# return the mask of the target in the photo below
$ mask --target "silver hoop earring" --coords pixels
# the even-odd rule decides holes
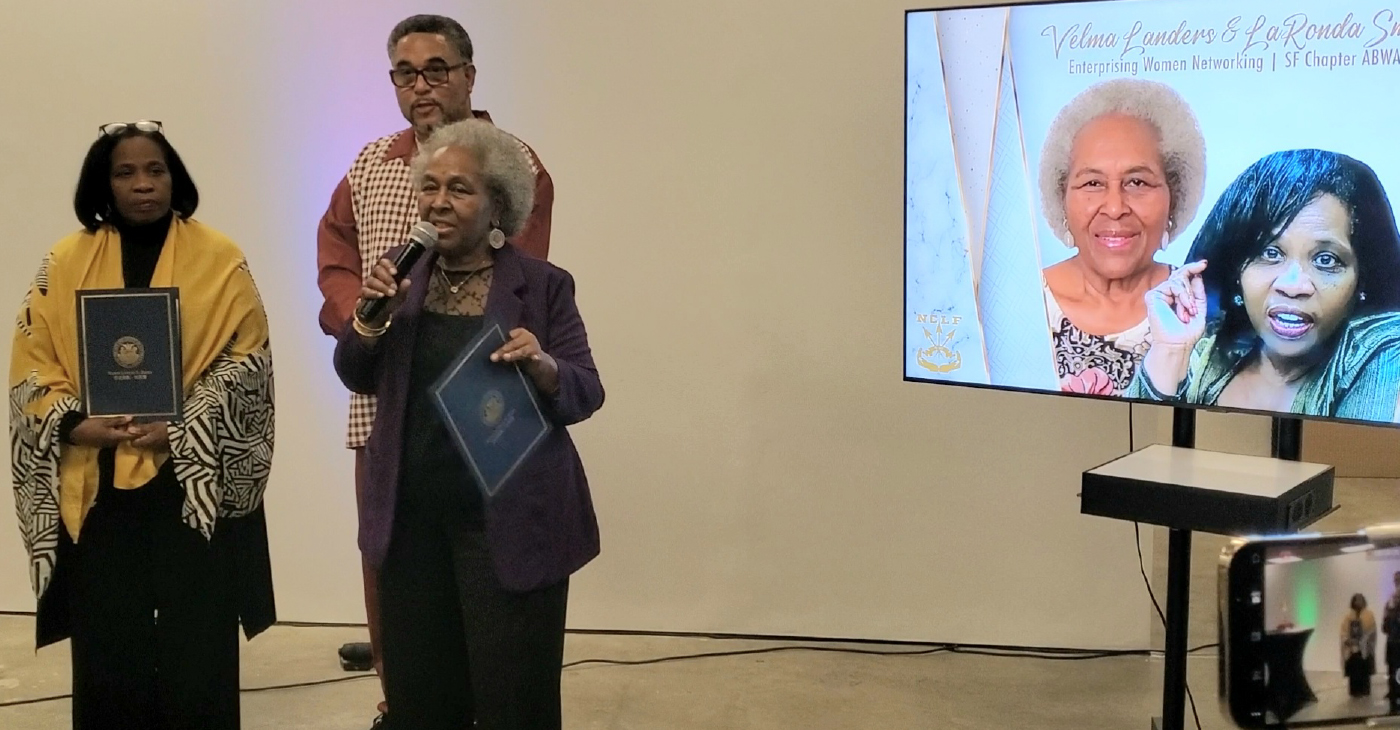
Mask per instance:
[[[1364,302],[1365,302],[1367,297],[1365,292],[1363,291],[1359,293],[1359,301]]]
[[[1233,302],[1235,306],[1240,307],[1244,306],[1244,300],[1242,296],[1238,294],[1233,297]]]
[[[488,236],[489,245],[494,249],[500,250],[505,245],[506,239],[505,235],[501,229],[497,228],[493,228],[490,232]]]

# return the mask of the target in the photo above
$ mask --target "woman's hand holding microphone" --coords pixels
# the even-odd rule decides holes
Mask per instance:
[[[408,278],[395,282],[397,271],[389,259],[385,258],[377,262],[362,287],[361,301],[387,300],[386,304],[369,320],[363,320],[357,315],[354,320],[354,328],[361,337],[371,341],[376,340],[388,330],[393,315],[401,305],[412,283]],[[509,340],[490,357],[493,362],[518,364],[541,392],[551,396],[558,391],[558,366],[554,358],[543,351],[537,337],[524,327],[509,331]]]
[[[396,282],[397,270],[389,259],[383,258],[377,262],[364,282],[361,293],[361,301],[366,302],[380,300],[387,300],[384,306],[378,310],[374,316],[367,320],[361,318],[357,309],[353,325],[356,331],[361,337],[371,340],[377,339],[387,331],[394,313],[398,309],[411,285],[411,281],[407,278]]]

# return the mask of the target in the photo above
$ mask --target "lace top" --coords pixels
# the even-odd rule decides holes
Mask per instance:
[[[1149,323],[1146,318],[1127,330],[1107,335],[1090,334],[1075,326],[1065,315],[1048,286],[1043,284],[1043,290],[1051,333],[1057,373],[1062,391],[1068,392],[1118,396],[1127,388],[1151,343]]]

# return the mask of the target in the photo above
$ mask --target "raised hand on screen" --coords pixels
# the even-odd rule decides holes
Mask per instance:
[[[1204,334],[1207,310],[1204,281],[1202,275],[1207,266],[1206,261],[1197,261],[1178,268],[1161,284],[1147,292],[1145,300],[1153,344],[1178,347],[1189,351]]]

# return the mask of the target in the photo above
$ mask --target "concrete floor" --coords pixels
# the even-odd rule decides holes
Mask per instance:
[[[936,728],[943,730],[1146,730],[1159,708],[1161,661],[1147,658],[1119,658],[1072,662],[951,655],[888,657],[795,651],[753,656],[703,659],[637,667],[583,666],[564,673],[565,727],[571,730],[806,730]],[[245,693],[243,726],[249,730],[360,730],[368,727],[379,695],[376,681],[366,678],[326,686]],[[343,642],[365,640],[362,629],[277,627],[245,648],[243,687],[250,688],[344,677],[334,653]],[[66,693],[69,681],[66,643],[36,655],[32,648],[32,618],[0,616],[0,703]],[[593,658],[628,660],[779,645],[774,643],[686,638],[570,635],[565,661]],[[1345,506],[1317,528],[1346,531],[1373,522],[1400,519],[1400,487],[1388,480],[1338,480],[1336,502]],[[1215,567],[1224,538],[1202,535],[1195,538],[1192,587],[1192,646],[1215,642]],[[1190,675],[1204,730],[1228,729],[1217,702],[1214,652],[1205,652],[1190,661]],[[0,728],[7,730],[55,730],[68,727],[68,702],[59,701],[0,709]],[[1165,535],[1157,535],[1157,556],[1150,570],[1160,600],[1165,597]],[[1152,610],[1143,591],[1143,610]]]
[[[1316,700],[1289,718],[1292,723],[1312,722],[1373,715],[1387,715],[1389,711],[1386,696],[1388,685],[1384,665],[1379,673],[1373,676],[1371,682],[1372,692],[1369,696],[1357,697],[1350,696],[1348,679],[1342,672],[1307,672],[1306,677],[1311,689],[1316,696]]]
[[[574,730],[802,729],[806,730],[926,728],[962,729],[1113,730],[1148,728],[1161,663],[1140,657],[1069,662],[963,656],[881,657],[796,651],[734,658],[713,658],[637,667],[588,666],[567,670],[564,676],[565,727]],[[373,678],[339,684],[290,690],[244,693],[244,728],[250,730],[360,730],[368,727],[379,692]],[[343,677],[334,652],[344,642],[363,638],[356,629],[277,627],[245,648],[244,688]],[[68,686],[65,646],[33,655],[30,619],[19,617],[0,618],[0,702],[65,693]],[[763,642],[680,638],[571,635],[565,660],[593,658],[634,659],[771,646]],[[57,730],[68,726],[68,702],[59,702],[0,709],[0,727],[9,730]],[[1228,728],[1212,701],[1214,663],[1209,657],[1192,661],[1193,681],[1202,702],[1202,725],[1209,730]]]

